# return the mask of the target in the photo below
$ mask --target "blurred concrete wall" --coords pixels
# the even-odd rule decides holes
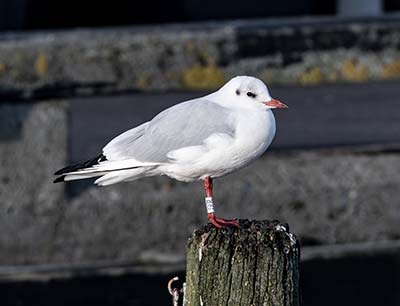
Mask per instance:
[[[27,104],[5,103],[0,104],[0,250],[0,264],[35,262],[46,262],[53,246],[56,233],[55,230],[59,221],[58,212],[61,204],[64,200],[63,190],[51,185],[52,173],[56,167],[66,159],[67,149],[67,122],[66,105],[59,101],[48,101],[39,103]]]
[[[245,25],[235,23],[178,28],[118,29],[3,35],[0,41],[0,97],[3,102],[0,106],[0,265],[15,264],[104,260],[132,260],[153,252],[182,254],[187,237],[194,228],[206,222],[201,183],[185,184],[163,178],[155,178],[103,188],[92,187],[71,198],[64,191],[65,185],[51,184],[53,171],[68,162],[68,145],[70,97],[134,90],[209,88],[219,85],[232,75],[251,74],[276,83],[299,83],[304,84],[343,80],[359,81],[398,77],[400,21],[381,23],[353,23],[315,26],[308,22],[276,26],[253,23]],[[356,147],[306,150],[299,145],[297,150],[272,152],[242,171],[215,182],[217,213],[224,217],[269,218],[287,221],[304,242],[322,244],[342,242],[399,239],[400,157],[398,150],[373,150]],[[386,101],[378,101],[384,107]]]
[[[218,87],[233,76],[240,74],[254,75],[269,83],[282,84],[314,84],[334,82],[358,82],[372,80],[400,79],[400,20],[387,18],[364,21],[354,21],[343,19],[304,18],[284,20],[191,24],[186,26],[178,25],[130,28],[80,30],[11,34],[0,34],[0,96],[19,99],[34,97],[53,97],[59,95],[87,95],[136,90],[206,89]]]
[[[64,192],[65,185],[52,184],[52,172],[66,163],[68,121],[66,113],[68,102],[38,102],[32,105],[1,105],[0,110],[1,118],[8,118],[8,126],[13,128],[13,135],[3,133],[8,130],[2,126],[3,139],[0,143],[1,160],[0,191],[1,196],[0,219],[0,264],[64,262],[78,262],[96,260],[133,260],[150,253],[162,253],[183,254],[186,240],[192,230],[207,221],[203,201],[204,196],[201,182],[186,184],[164,178],[151,178],[104,188],[91,187],[70,199]],[[397,151],[362,150],[358,148],[295,150],[268,153],[258,161],[237,173],[215,181],[216,211],[222,216],[261,219],[268,218],[286,220],[306,244],[328,244],[342,242],[400,239],[399,211],[400,187],[400,155]]]

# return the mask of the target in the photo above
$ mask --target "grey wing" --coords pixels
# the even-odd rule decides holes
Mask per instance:
[[[103,149],[103,153],[107,158],[109,160],[115,160],[122,159],[119,154],[124,154],[124,151],[130,146],[138,139],[143,136],[145,130],[149,123],[150,122],[146,122],[121,134],[110,141]]]
[[[165,110],[148,122],[119,136],[109,143],[103,150],[104,154],[110,159],[126,159],[133,158],[142,162],[164,162],[168,160],[167,155],[171,151],[185,147],[197,145],[201,145],[210,135],[217,133],[224,133],[233,136],[235,131],[232,112],[228,109],[208,100],[198,99],[181,103]]]

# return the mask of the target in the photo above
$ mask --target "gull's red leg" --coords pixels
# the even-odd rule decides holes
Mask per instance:
[[[213,194],[213,185],[212,180],[210,177],[206,177],[204,181],[204,187],[206,194],[206,200],[205,198],[207,211],[209,221],[215,226],[219,228],[229,226],[240,227],[239,222],[236,220],[229,220],[216,217],[214,213],[213,200],[212,202]]]

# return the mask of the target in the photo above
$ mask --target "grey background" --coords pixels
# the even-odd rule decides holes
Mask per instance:
[[[41,102],[33,104],[2,104],[0,108],[2,114],[14,113],[8,129],[2,129],[1,158],[3,169],[1,176],[1,245],[0,261],[5,265],[51,263],[79,263],[95,261],[125,261],[162,256],[183,256],[186,239],[192,230],[207,221],[203,201],[202,183],[181,183],[164,177],[150,178],[103,188],[92,186],[89,181],[64,184],[52,184],[52,173],[69,162],[87,158],[98,153],[104,143],[123,130],[149,119],[161,109],[187,98],[200,95],[195,93],[142,94]],[[400,127],[400,107],[395,98],[400,88],[397,82],[353,85],[330,85],[314,87],[271,87],[272,96],[282,99],[291,107],[287,110],[275,111],[278,125],[277,135],[270,151],[250,166],[232,175],[215,180],[216,213],[224,217],[279,219],[288,223],[305,245],[359,242],[399,239],[399,186],[400,180],[398,134]]]
[[[183,184],[162,176],[104,188],[92,186],[90,181],[52,185],[53,172],[65,165],[97,155],[104,144],[119,133],[149,119],[162,109],[186,99],[208,93],[235,74],[250,74],[261,78],[269,84],[272,95],[288,104],[289,109],[276,112],[278,131],[270,151],[249,167],[215,182],[216,209],[219,216],[279,220],[288,222],[305,246],[325,246],[383,241],[398,242],[399,231],[399,85],[396,62],[399,58],[399,20],[392,17],[360,21],[323,18],[216,23],[78,30],[25,33],[1,33],[0,39],[0,264],[4,267],[19,265],[73,265],[147,260],[164,261],[168,258],[183,258],[185,242],[192,230],[207,221],[203,201],[202,183]],[[186,80],[188,71],[198,73],[197,78]],[[195,89],[203,80],[214,80]],[[338,79],[328,79],[335,72]],[[384,77],[388,70],[390,78]]]

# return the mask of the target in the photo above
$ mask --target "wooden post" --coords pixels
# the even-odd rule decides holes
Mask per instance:
[[[187,246],[187,267],[185,296],[184,306],[261,306],[265,305],[284,306],[299,306],[299,244],[297,239],[288,229],[288,225],[282,224],[277,221],[253,221],[241,220],[241,228],[229,228],[217,229],[209,224],[195,231]]]

